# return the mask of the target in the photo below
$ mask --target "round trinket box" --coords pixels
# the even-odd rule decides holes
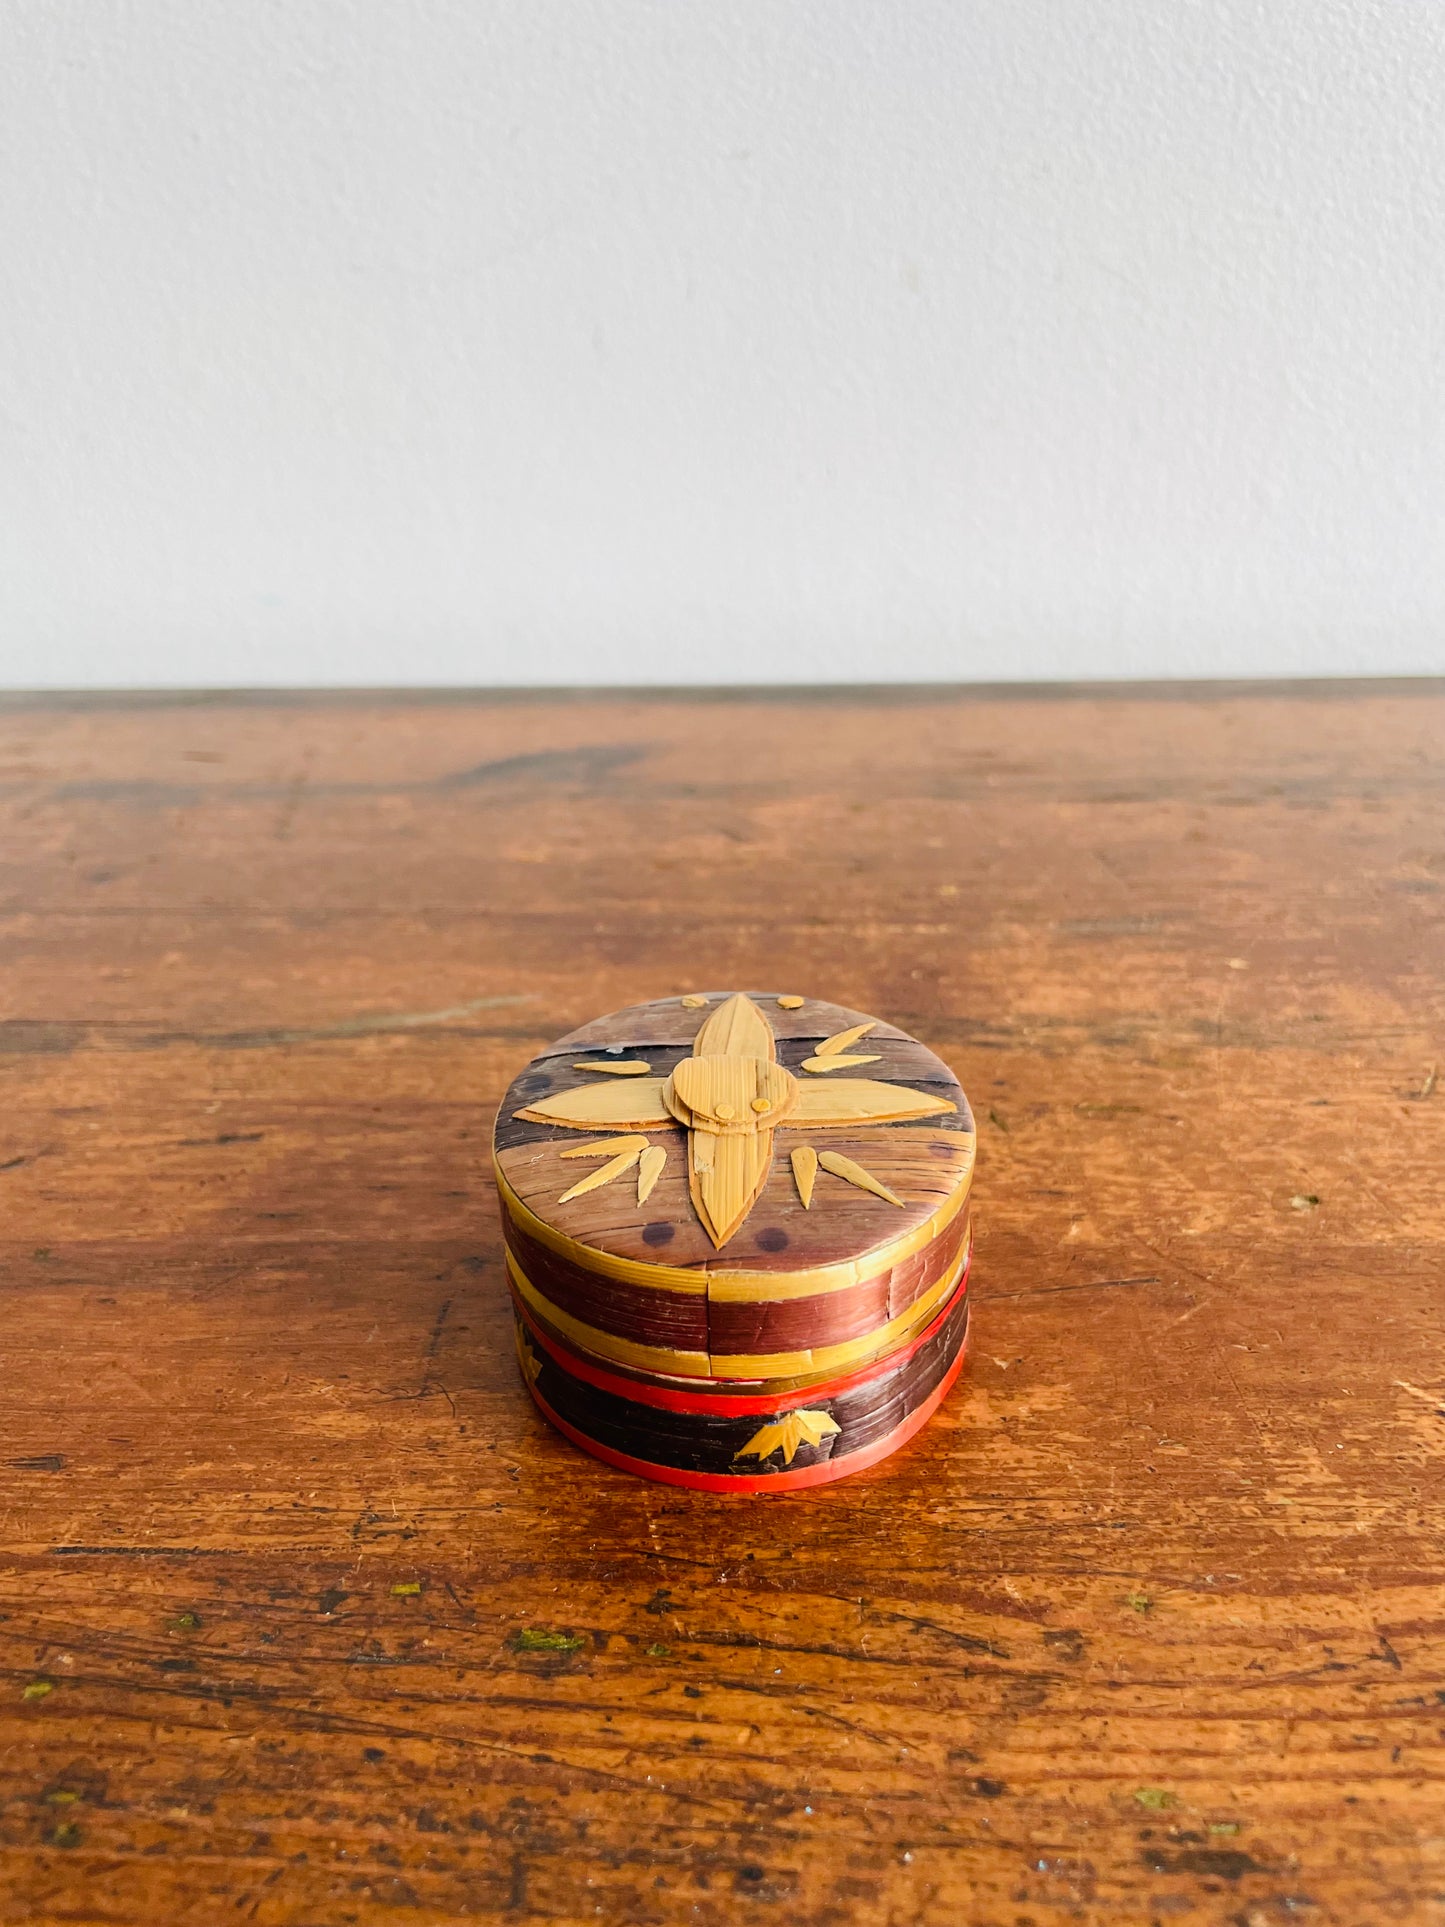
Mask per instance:
[[[655,1480],[719,1490],[776,1490],[833,1480],[886,1456],[924,1423],[960,1370],[966,1333],[973,1122],[963,1093],[944,1063],[902,1030],[832,1004],[779,993],[707,993],[637,1005],[573,1031],[533,1060],[510,1087],[497,1119],[494,1153],[522,1370],[535,1401],[561,1431],[598,1456]]]

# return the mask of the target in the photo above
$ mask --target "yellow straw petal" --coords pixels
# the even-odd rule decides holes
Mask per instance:
[[[528,1105],[513,1115],[521,1119],[557,1125],[567,1128],[594,1131],[600,1128],[643,1130],[672,1124],[673,1118],[662,1100],[663,1079],[633,1077],[618,1081],[606,1080],[560,1092]]]
[[[559,1198],[558,1203],[563,1204],[608,1184],[628,1170],[639,1158],[639,1153],[636,1149],[620,1154],[573,1186]]]
[[[817,1055],[825,1057],[835,1055],[846,1050],[876,1026],[876,1019],[833,1035],[821,1042],[817,1047]]]
[[[641,1151],[647,1147],[647,1139],[642,1136],[627,1135],[595,1140],[588,1143],[569,1147],[560,1152],[560,1156],[566,1159],[593,1157],[610,1157],[625,1151]]]
[[[854,1077],[828,1078],[824,1080],[799,1082],[795,1107],[787,1119],[788,1127],[799,1130],[897,1121],[956,1111],[955,1102],[905,1086]]]
[[[644,1203],[652,1192],[667,1162],[666,1148],[659,1146],[651,1146],[642,1152],[639,1162],[637,1195],[639,1204]]]
[[[776,1056],[773,1034],[765,1016],[746,995],[739,993],[730,998],[711,1014],[699,1030],[693,1044],[694,1057],[716,1054],[740,1057],[756,1057],[772,1063]]]
[[[794,1148],[789,1155],[797,1190],[804,1209],[810,1209],[811,1205],[818,1162],[818,1155],[812,1147],[807,1145]]]
[[[819,1156],[819,1162],[823,1169],[851,1184],[902,1209],[903,1201],[891,1190],[854,1161],[836,1152],[824,1151]]]

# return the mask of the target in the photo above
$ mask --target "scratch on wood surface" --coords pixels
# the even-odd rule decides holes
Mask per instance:
[[[435,1358],[440,1344],[444,1327],[452,1308],[453,1300],[449,1296],[440,1306],[434,1319],[424,1353],[424,1358],[428,1363]]]
[[[497,786],[534,784],[576,789],[596,785],[649,754],[650,743],[630,744],[581,744],[574,747],[534,751],[490,760],[434,776],[388,781],[324,781],[308,784],[307,795],[314,800],[458,794]],[[58,784],[47,793],[54,802],[101,802],[141,808],[192,808],[210,801],[225,803],[290,802],[295,788],[295,777],[281,782],[176,783],[152,777],[81,778]],[[37,784],[8,782],[0,786],[0,795],[34,791]]]
[[[879,1607],[869,1607],[865,1619],[875,1623],[888,1622],[904,1624],[919,1630],[932,1632],[967,1651],[1004,1660],[1012,1658],[1009,1649],[990,1639],[953,1628],[925,1616]]]
[[[1014,1299],[1074,1292],[1103,1290],[1132,1286],[1156,1284],[1162,1282],[1158,1276],[1150,1275],[1029,1288],[1015,1292],[988,1293],[981,1296],[981,1302],[995,1303]]]
[[[273,1041],[304,1041],[313,1038],[356,1035],[445,1024],[459,1020],[483,1010],[516,1005],[537,999],[530,993],[518,993],[475,998],[457,1005],[432,1010],[370,1013],[317,1026],[249,1034],[266,1037]]]
[[[1433,1394],[1397,1377],[1392,1383],[1428,1405],[1440,1416],[1445,1417],[1445,1393]]]
[[[0,1055],[65,1055],[77,1052],[136,1052],[192,1047],[232,1050],[264,1049],[293,1044],[382,1034],[456,1023],[481,1012],[538,1001],[532,992],[475,998],[459,1005],[434,1010],[367,1013],[308,1026],[219,1031],[199,1029],[151,1029],[120,1021],[62,1021],[18,1019],[0,1021]]]
[[[1185,1311],[1172,1321],[1174,1326],[1180,1325],[1193,1317],[1208,1304],[1214,1302],[1209,1299],[1199,1299]]]
[[[121,1544],[59,1544],[49,1548],[53,1557],[112,1557],[145,1559],[158,1558],[204,1558],[241,1556],[239,1547],[213,1547],[162,1545],[158,1546],[140,1546]]]

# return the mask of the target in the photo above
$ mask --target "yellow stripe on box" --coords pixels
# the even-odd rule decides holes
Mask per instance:
[[[516,1292],[529,1307],[581,1351],[638,1369],[668,1376],[691,1378],[711,1376],[711,1361],[707,1353],[678,1351],[636,1343],[601,1331],[572,1316],[543,1296],[527,1279],[509,1246],[505,1251],[506,1268]]]

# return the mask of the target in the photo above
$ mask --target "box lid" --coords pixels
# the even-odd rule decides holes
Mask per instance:
[[[957,1278],[967,1241],[967,1200],[974,1155],[973,1119],[958,1083],[941,1060],[902,1030],[860,1012],[785,992],[709,992],[636,1005],[581,1027],[536,1056],[510,1087],[498,1116],[494,1150],[514,1287],[573,1344],[632,1366],[685,1376],[763,1377],[836,1365],[934,1309]]]

